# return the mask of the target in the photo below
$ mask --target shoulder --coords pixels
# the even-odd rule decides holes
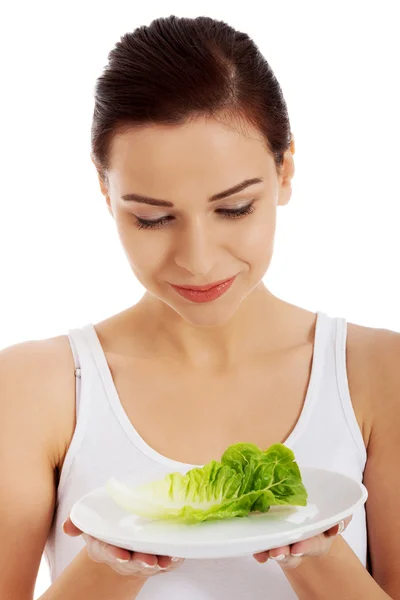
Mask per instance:
[[[352,349],[357,349],[366,358],[375,361],[382,351],[387,354],[386,361],[391,355],[391,351],[397,347],[397,352],[400,344],[400,332],[387,329],[369,327],[347,322],[348,336],[348,340]]]
[[[347,345],[346,349],[347,361],[347,370],[350,392],[353,401],[359,405],[359,410],[363,416],[363,428],[365,432],[365,437],[369,443],[374,427],[382,426],[382,422],[389,418],[400,418],[400,333],[392,330],[362,326],[357,324],[347,323]]]
[[[400,538],[398,534],[398,490],[400,486],[400,472],[398,468],[398,439],[400,428],[400,333],[395,331],[348,325],[348,348],[351,365],[350,370],[358,382],[362,382],[368,431],[367,460],[362,480],[368,491],[368,498],[366,504],[367,517],[368,551],[372,576],[391,597],[400,589],[400,572],[397,566],[397,560],[400,550]]]
[[[56,469],[61,463],[74,428],[75,416],[74,412],[75,386],[74,361],[67,334],[41,340],[30,340],[18,343],[0,350],[0,379],[2,391],[2,400],[5,404],[4,410],[13,410],[20,423],[21,440],[25,437],[33,425],[43,443],[47,456]]]

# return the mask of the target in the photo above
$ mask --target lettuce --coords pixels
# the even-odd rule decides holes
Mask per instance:
[[[140,516],[155,519],[167,519],[189,524],[205,521],[245,516],[253,512],[266,512],[274,505],[293,505],[306,506],[308,494],[302,482],[300,471],[292,451],[281,443],[274,444],[264,451],[251,443],[237,443],[228,447],[224,453],[220,462],[213,460],[202,468],[193,468],[184,475],[176,472],[168,475],[161,480],[133,487],[132,488],[112,477],[105,483],[106,490],[116,503],[128,511]]]

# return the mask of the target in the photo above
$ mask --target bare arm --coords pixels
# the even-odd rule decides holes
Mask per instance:
[[[341,598],[358,600],[359,598],[400,600],[400,571],[398,567],[398,559],[400,552],[400,524],[398,495],[400,487],[400,470],[398,464],[398,439],[400,428],[400,335],[396,332],[384,330],[377,332],[374,342],[368,349],[368,360],[365,365],[364,373],[369,379],[372,423],[371,434],[368,446],[368,457],[364,475],[364,481],[369,493],[366,505],[368,533],[368,543],[371,560],[372,577],[368,572],[348,545],[340,535],[334,542],[330,553],[324,556],[310,557],[297,569],[285,572],[299,599],[311,600],[323,597],[326,600]]]
[[[136,577],[132,575],[122,575],[112,570],[108,564],[95,562],[89,557],[85,546],[71,562],[45,593],[38,600],[71,600],[71,598],[81,598],[87,600],[134,600],[137,596],[147,580],[143,577]]]
[[[46,372],[37,373],[36,369],[41,370],[44,357],[42,342],[28,342],[4,349],[0,353],[0,594],[1,600],[32,600],[37,574],[53,515],[55,500],[55,474],[51,451],[50,437],[44,425],[45,403],[37,385],[39,378]]]
[[[398,566],[398,559],[400,552],[400,525],[399,506],[400,472],[398,459],[400,423],[400,334],[396,332],[384,331],[380,335],[371,357],[371,366],[374,370],[373,386],[371,386],[373,409],[372,433],[368,449],[368,458],[364,476],[364,482],[369,492],[367,503],[367,522],[372,574],[377,583],[394,599],[400,599],[400,572]]]
[[[25,342],[0,350],[0,600],[32,600],[41,559],[52,522],[55,508],[57,480],[56,474],[60,440],[57,410],[57,391],[66,385],[73,394],[75,384],[72,370],[64,367],[59,338]],[[48,600],[69,600],[74,597],[97,600],[132,600],[143,586],[147,579],[121,575],[112,570],[108,564],[94,562],[89,556],[86,545],[60,576],[41,598]],[[65,381],[65,373],[71,372],[71,381]]]

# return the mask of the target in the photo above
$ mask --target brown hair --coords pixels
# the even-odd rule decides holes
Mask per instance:
[[[259,130],[280,174],[284,152],[289,149],[292,138],[286,103],[280,86],[270,66],[250,37],[225,23],[208,17],[182,18],[172,15],[166,18],[159,18],[122,36],[108,55],[108,63],[95,85],[95,102],[91,134],[91,155],[101,176],[105,179],[109,163],[110,142],[114,134],[153,123],[178,125],[202,115],[216,118],[220,115],[240,123],[249,123]]]

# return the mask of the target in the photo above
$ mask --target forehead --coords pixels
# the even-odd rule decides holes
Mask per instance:
[[[124,188],[132,182],[150,182],[156,177],[166,185],[178,179],[181,185],[184,180],[198,181],[205,177],[209,180],[215,178],[228,180],[228,186],[234,181],[244,179],[253,173],[265,172],[273,166],[273,160],[259,131],[247,125],[245,130],[241,127],[225,124],[212,119],[201,118],[181,125],[163,125],[155,124],[117,134],[113,137],[110,147],[109,174],[110,179],[118,179]]]

